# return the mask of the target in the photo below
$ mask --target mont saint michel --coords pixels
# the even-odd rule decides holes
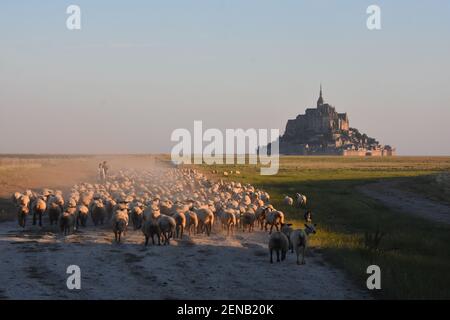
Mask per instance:
[[[279,139],[280,154],[293,155],[332,155],[355,156],[391,156],[395,155],[395,149],[388,145],[382,145],[374,138],[368,136],[357,129],[350,127],[348,113],[340,113],[336,111],[335,107],[325,102],[322,93],[322,86],[320,86],[320,92],[316,108],[307,108],[304,114],[300,114],[294,119],[288,120],[285,132]]]

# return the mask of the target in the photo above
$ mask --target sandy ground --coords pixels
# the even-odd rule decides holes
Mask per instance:
[[[0,223],[0,298],[21,299],[363,299],[370,298],[369,292],[357,288],[352,280],[346,277],[343,272],[325,263],[318,251],[310,250],[305,265],[299,266],[295,264],[295,254],[288,254],[287,260],[281,263],[269,264],[268,234],[260,231],[251,234],[239,232],[229,237],[223,236],[217,225],[211,237],[199,235],[172,242],[170,246],[144,246],[142,232],[130,229],[122,244],[115,244],[110,225],[95,228],[90,220],[88,227],[65,238],[49,225],[45,215],[43,229],[29,224],[23,231],[14,220],[8,220]],[[44,165],[35,169],[13,170],[0,173],[0,209],[5,210],[7,216],[13,216],[9,198],[12,191],[43,187],[67,189],[78,181],[95,180],[95,169],[99,159],[71,159]],[[81,269],[81,290],[69,290],[66,286],[67,277],[66,270],[69,265],[78,265]],[[115,167],[130,165],[131,160],[122,158],[109,161]],[[143,163],[141,159],[132,163],[133,167]]]
[[[373,183],[359,187],[359,191],[371,197],[380,201],[384,204],[391,208],[415,215],[434,221],[442,223],[450,224],[450,208],[448,205],[427,199],[417,194],[401,190],[396,187],[396,182],[388,181],[379,181],[381,182]]]
[[[341,272],[326,265],[318,253],[310,252],[305,265],[299,266],[295,264],[295,254],[288,254],[286,262],[270,264],[267,244],[268,234],[260,231],[251,234],[238,232],[233,236],[227,237],[218,232],[210,237],[199,235],[172,242],[170,246],[144,246],[142,232],[130,230],[122,244],[113,243],[113,233],[106,227],[89,227],[65,238],[49,226],[42,229],[30,226],[24,232],[13,222],[0,223],[0,294],[2,298],[25,299],[353,299],[368,298],[367,293],[359,290]],[[73,263],[81,268],[81,290],[68,290],[66,286],[66,268]]]

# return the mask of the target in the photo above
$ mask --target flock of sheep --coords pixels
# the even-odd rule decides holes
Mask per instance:
[[[286,223],[283,212],[275,209],[270,203],[269,194],[250,185],[227,181],[213,182],[197,170],[189,169],[168,168],[143,171],[120,171],[102,183],[94,184],[84,183],[73,186],[66,200],[62,192],[45,189],[39,194],[30,190],[23,193],[17,192],[13,195],[12,199],[18,210],[18,224],[25,229],[28,215],[32,215],[33,225],[38,223],[41,227],[43,214],[48,215],[50,225],[58,226],[63,234],[67,235],[80,228],[86,227],[89,216],[95,226],[102,225],[107,222],[111,224],[116,242],[120,243],[126,234],[130,220],[134,230],[142,230],[147,246],[150,238],[155,245],[155,237],[158,244],[170,245],[170,239],[176,238],[181,239],[185,233],[210,235],[214,226],[221,228],[227,235],[235,233],[236,229],[240,229],[244,232],[252,232],[256,227],[269,232],[270,236],[268,245],[270,253],[270,262],[273,263],[273,252],[276,252],[277,261],[284,260],[288,251],[296,252],[298,264],[303,263],[309,234],[316,232],[310,216],[305,216],[306,221],[304,229],[293,230],[292,225]],[[283,202],[287,205],[306,206],[306,197],[297,193],[295,201],[287,196]],[[298,257],[302,254],[301,263]]]

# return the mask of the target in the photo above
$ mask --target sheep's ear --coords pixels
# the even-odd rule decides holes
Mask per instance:
[[[308,227],[307,224],[304,224],[305,227]]]
[[[314,227],[317,227],[317,224],[314,224]]]
[[[294,224],[290,223],[288,224],[286,225],[288,226],[292,226]]]

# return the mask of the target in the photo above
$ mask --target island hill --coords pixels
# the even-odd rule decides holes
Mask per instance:
[[[377,140],[359,132],[359,130],[349,126],[349,121],[347,113],[338,113],[333,106],[324,102],[322,94],[322,87],[320,87],[320,95],[317,102],[317,108],[307,108],[304,115],[299,115],[294,119],[288,120],[284,135],[279,138],[279,153],[289,155],[332,155],[355,156],[391,156],[395,155],[395,149],[388,145],[381,145]]]

